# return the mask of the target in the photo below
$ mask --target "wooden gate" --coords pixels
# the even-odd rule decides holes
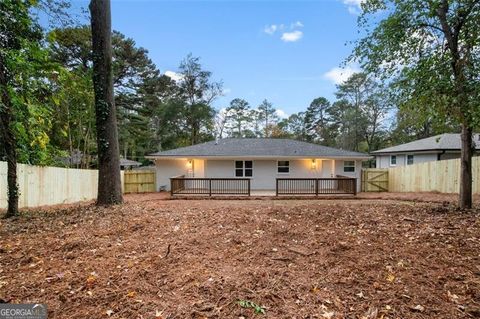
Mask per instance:
[[[388,169],[362,169],[362,178],[361,182],[362,188],[362,192],[388,192]]]
[[[156,181],[155,183],[156,178],[155,171],[130,170],[126,170],[124,173],[124,193],[135,193],[156,192]]]

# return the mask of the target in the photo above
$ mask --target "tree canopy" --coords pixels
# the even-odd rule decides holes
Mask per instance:
[[[359,60],[364,70],[390,83],[390,89],[401,109],[422,113],[421,118],[433,119],[434,121],[449,122],[460,127],[462,132],[462,140],[460,206],[464,208],[471,208],[472,196],[472,177],[471,168],[472,146],[472,130],[478,126],[480,119],[480,104],[479,100],[480,88],[480,35],[478,28],[480,17],[480,0],[428,0],[367,0],[362,5],[363,13],[359,20],[360,26],[365,28],[367,35],[358,41],[352,58]]]

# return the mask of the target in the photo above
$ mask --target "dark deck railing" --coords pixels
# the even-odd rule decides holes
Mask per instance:
[[[276,195],[315,195],[315,196],[327,194],[349,194],[356,195],[357,191],[356,186],[356,178],[339,177],[335,178],[276,178]]]
[[[171,195],[206,195],[210,196],[215,195],[246,195],[250,196],[251,192],[250,178],[186,178],[183,176],[178,176],[170,178],[171,186]]]

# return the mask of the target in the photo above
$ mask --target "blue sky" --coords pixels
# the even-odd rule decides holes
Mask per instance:
[[[245,98],[254,108],[265,98],[273,102],[274,106],[287,114],[303,111],[314,98],[321,96],[334,100],[335,84],[358,68],[349,65],[345,70],[339,70],[340,65],[350,53],[352,46],[347,43],[358,38],[356,22],[359,0],[276,1],[118,1],[112,0],[112,20],[113,28],[134,39],[138,45],[148,49],[149,55],[161,72],[177,72],[180,61],[189,53],[200,57],[204,68],[213,73],[213,79],[224,81],[225,95],[214,102],[216,108],[226,107],[233,98]],[[87,7],[87,1],[73,1],[73,8]]]

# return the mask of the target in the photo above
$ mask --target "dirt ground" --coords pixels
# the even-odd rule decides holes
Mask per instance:
[[[445,196],[431,202],[410,201],[405,198],[378,199],[362,197],[352,200],[167,200],[164,194],[127,195],[125,205],[109,208],[97,208],[89,203],[42,212],[30,211],[15,220],[0,220],[0,300],[17,303],[40,302],[48,304],[50,318],[363,318],[367,319],[382,318],[480,318],[480,215],[478,211],[458,212],[450,206]]]

